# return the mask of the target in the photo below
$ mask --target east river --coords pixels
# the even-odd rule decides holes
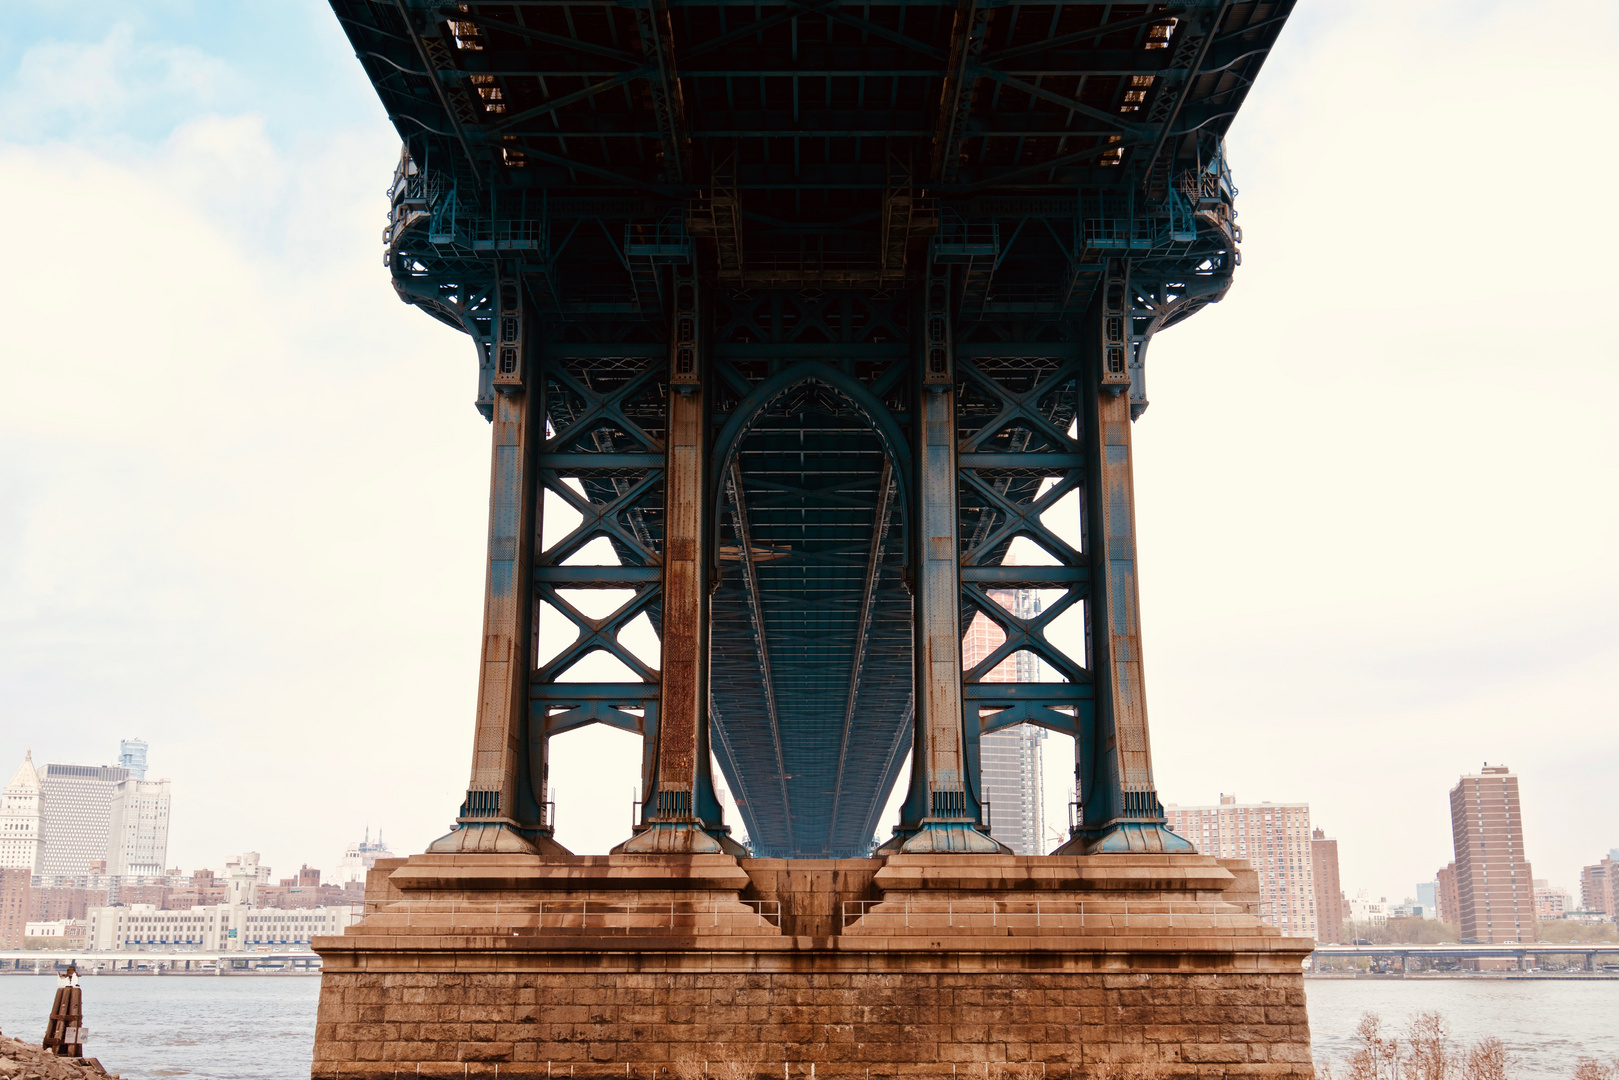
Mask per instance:
[[[202,1080],[308,1080],[319,978],[292,976],[135,976],[93,976],[83,980],[88,1053],[129,1080],[192,1077]],[[1619,980],[1577,981],[1453,979],[1445,980],[1308,980],[1309,1013],[1317,1060],[1336,1060],[1352,1046],[1352,1032],[1364,1011],[1375,1011],[1397,1030],[1415,1013],[1433,1009],[1446,1015],[1454,1035],[1466,1041],[1490,1034],[1502,1037],[1519,1061],[1514,1075],[1530,1080],[1570,1077],[1578,1056],[1619,1057]],[[40,1037],[57,981],[49,976],[0,975],[0,1031],[32,1042]]]

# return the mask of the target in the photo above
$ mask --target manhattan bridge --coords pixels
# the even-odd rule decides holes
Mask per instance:
[[[1292,0],[1211,0],[1126,4],[1083,0],[331,0],[403,144],[383,240],[399,298],[469,335],[478,360],[477,405],[493,428],[487,587],[471,784],[443,851],[555,851],[547,792],[549,737],[595,722],[642,735],[645,804],[625,851],[733,851],[709,764],[718,760],[756,856],[863,857],[906,761],[910,784],[889,850],[993,852],[980,785],[979,738],[1026,722],[1074,737],[1077,810],[1067,852],[1190,851],[1165,825],[1151,770],[1139,626],[1131,434],[1148,403],[1145,360],[1151,337],[1225,295],[1240,257],[1224,137],[1292,7]],[[1005,639],[964,671],[962,631],[981,614]],[[538,613],[547,609],[570,626],[573,640],[552,658],[539,656]],[[621,635],[644,615],[660,640],[656,666],[633,653]],[[1039,681],[997,682],[992,671],[1022,657]],[[616,662],[613,682],[582,676],[598,653]],[[1003,602],[1018,589],[1038,592],[1038,611]],[[570,527],[543,529],[547,507]]]

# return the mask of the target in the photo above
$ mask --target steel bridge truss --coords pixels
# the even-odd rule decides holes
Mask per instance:
[[[1153,789],[1141,665],[1130,428],[1146,408],[1145,354],[1152,335],[1224,296],[1240,256],[1223,136],[1291,9],[1291,0],[1200,0],[1136,4],[999,0],[505,0],[331,0],[404,145],[391,192],[385,259],[399,297],[472,336],[479,359],[478,406],[494,427],[488,583],[472,783],[444,850],[527,850],[549,844],[548,739],[594,722],[642,735],[645,807],[626,851],[739,851],[728,835],[708,763],[719,762],[756,855],[864,856],[884,805],[908,760],[911,774],[894,848],[994,852],[979,792],[981,735],[1024,722],[1071,735],[1076,745],[1074,850],[1180,850]],[[962,632],[981,617],[1005,640],[963,671]],[[625,633],[645,619],[659,643],[656,664],[629,647]],[[1037,674],[1034,681],[1000,681],[1006,663]]]

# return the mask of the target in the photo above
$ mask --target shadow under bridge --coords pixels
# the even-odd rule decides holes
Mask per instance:
[[[893,459],[900,451],[862,407],[828,382],[790,372],[749,396],[715,447],[720,581],[711,601],[711,706],[713,747],[758,857],[859,857],[867,854],[883,808],[910,748],[913,704],[911,598],[905,584],[906,532],[903,467]]]

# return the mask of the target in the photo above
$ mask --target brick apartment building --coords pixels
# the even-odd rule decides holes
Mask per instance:
[[[1318,937],[1311,825],[1307,803],[1280,803],[1238,804],[1234,796],[1221,795],[1218,805],[1190,806],[1167,805],[1165,811],[1170,829],[1194,843],[1198,851],[1221,858],[1247,858],[1258,874],[1261,896],[1260,915],[1263,920],[1295,936]]]
[[[1524,850],[1518,781],[1506,766],[1484,766],[1478,775],[1464,775],[1450,793],[1455,861],[1455,877],[1461,940],[1493,943],[1535,940],[1535,908],[1532,871]]]
[[[1343,929],[1347,919],[1347,912],[1341,887],[1337,841],[1326,837],[1323,830],[1315,827],[1311,835],[1310,848],[1317,940],[1324,943],[1341,943],[1344,939]]]

